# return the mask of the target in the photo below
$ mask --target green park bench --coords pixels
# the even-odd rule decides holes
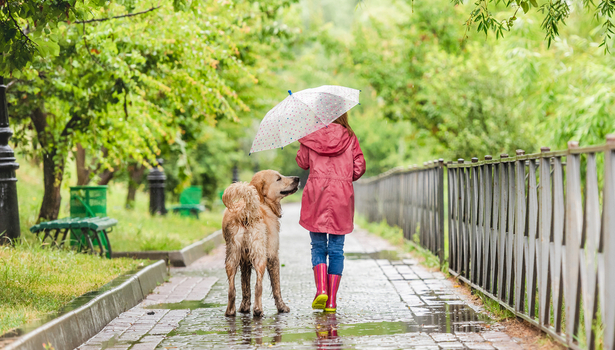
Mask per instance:
[[[199,213],[205,211],[205,207],[201,203],[202,191],[202,187],[198,186],[192,186],[185,189],[180,195],[180,204],[171,207],[174,213],[178,213],[183,216],[194,215],[198,220]]]
[[[97,253],[110,259],[112,254],[111,246],[108,235],[119,221],[106,216],[106,192],[107,186],[71,186],[70,217],[41,223],[31,227],[30,231],[38,236],[42,235],[42,241],[44,245],[61,248],[68,242],[71,248],[77,251],[93,254]],[[49,243],[45,242],[49,238]]]

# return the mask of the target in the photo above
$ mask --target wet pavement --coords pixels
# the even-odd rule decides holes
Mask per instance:
[[[294,349],[522,349],[502,331],[499,326],[466,302],[464,298],[441,273],[428,271],[408,256],[400,256],[388,242],[359,230],[347,236],[345,248],[346,256],[344,272],[340,287],[337,314],[328,314],[310,309],[315,290],[310,260],[310,244],[308,232],[299,226],[299,205],[284,206],[280,238],[280,249],[282,296],[292,312],[278,315],[274,304],[268,278],[264,281],[263,303],[265,316],[260,318],[238,313],[236,317],[224,317],[228,286],[224,269],[224,251],[222,247],[186,268],[172,268],[170,281],[159,287],[139,305],[118,317],[97,335],[81,346],[81,350],[118,349],[249,349],[265,347]],[[238,277],[237,305],[241,302],[240,282]]]

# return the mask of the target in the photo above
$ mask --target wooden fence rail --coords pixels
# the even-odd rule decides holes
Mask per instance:
[[[615,297],[610,293],[615,293],[615,135],[608,135],[606,145],[580,148],[576,142],[570,142],[567,150],[553,152],[544,147],[539,154],[526,155],[520,149],[513,158],[503,153],[497,160],[487,155],[483,161],[474,158],[468,163],[462,159],[444,164],[442,160],[426,163],[423,167],[397,168],[379,176],[355,182],[357,212],[371,221],[385,220],[391,225],[399,226],[408,240],[417,233],[421,245],[448,263],[448,271],[460,280],[470,285],[512,312],[548,333],[563,344],[574,349],[615,349]],[[444,252],[446,230],[449,250]],[[446,168],[446,185],[443,179]]]

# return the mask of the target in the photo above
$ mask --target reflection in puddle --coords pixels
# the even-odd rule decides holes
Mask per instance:
[[[424,307],[412,307],[411,309],[415,315],[415,319],[419,326],[417,331],[428,333],[445,333],[468,332],[479,332],[485,330],[485,325],[492,322],[488,317],[476,312],[471,308],[464,304],[446,304]]]

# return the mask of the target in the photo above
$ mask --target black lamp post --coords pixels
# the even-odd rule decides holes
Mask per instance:
[[[239,172],[237,164],[235,164],[232,169],[232,182],[234,183],[239,182]]]
[[[166,176],[162,167],[163,161],[162,159],[157,159],[157,166],[153,167],[147,177],[149,183],[150,199],[150,205],[149,209],[151,215],[157,215],[155,214],[165,215],[167,212],[165,205],[165,188]]]
[[[18,201],[16,184],[17,179],[14,171],[20,167],[14,156],[14,152],[8,143],[13,133],[9,126],[6,92],[7,87],[4,83],[4,78],[0,76],[0,242],[5,243],[10,239],[12,240],[20,236],[20,227]]]

